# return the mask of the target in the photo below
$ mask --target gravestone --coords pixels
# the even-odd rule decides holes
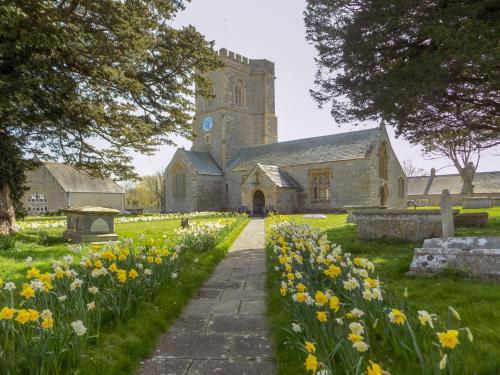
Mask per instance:
[[[455,227],[486,227],[488,222],[488,212],[480,212],[478,213],[460,213],[454,217],[454,221]]]
[[[327,217],[326,215],[320,214],[307,214],[303,216],[303,218],[310,219],[326,219]]]
[[[97,207],[85,206],[87,207],[70,208],[63,211],[67,218],[67,228],[62,237],[75,243],[90,243],[116,241],[118,237],[114,230],[114,218],[121,212],[111,208]]]
[[[458,270],[466,273],[473,277],[492,279],[500,279],[500,237],[452,237],[447,239],[435,238],[425,240],[422,248],[416,248],[414,254],[408,275],[417,275],[438,273],[448,269]]]
[[[441,216],[442,234],[442,238],[446,239],[454,236],[454,215],[452,207],[452,199],[448,189],[443,189],[441,197]]]

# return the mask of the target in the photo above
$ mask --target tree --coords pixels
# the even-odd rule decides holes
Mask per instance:
[[[144,208],[147,207],[159,207],[161,212],[165,212],[166,209],[165,204],[165,184],[164,175],[161,171],[155,174],[141,177],[137,184],[127,189],[126,194],[127,205]]]
[[[311,95],[322,106],[330,103],[332,116],[340,122],[381,118],[396,127],[396,135],[403,135],[413,143],[426,142],[435,134],[447,133],[446,138],[458,134],[459,143],[465,134],[488,141],[490,146],[500,143],[500,71],[499,66],[500,4],[493,0],[421,0],[308,0],[305,18],[308,40],[316,47],[318,71],[315,81],[317,88]]]
[[[173,144],[171,135],[192,136],[191,124],[195,83],[199,94],[208,95],[210,85],[202,74],[222,66],[211,44],[191,26],[175,29],[171,26],[171,20],[184,6],[183,0],[142,0],[130,1],[108,0],[55,0],[49,1],[16,0],[0,3],[0,129],[1,149],[0,170],[8,170],[20,178],[1,177],[0,190],[7,183],[17,212],[21,214],[19,198],[23,188],[23,176],[29,165],[23,161],[27,156],[36,155],[43,159],[58,159],[83,169],[96,176],[126,180],[137,177],[131,164],[130,151],[151,154],[158,145]],[[3,211],[11,204],[3,201]],[[2,157],[7,149],[10,157]]]
[[[423,142],[425,152],[441,157],[445,157],[451,160],[459,173],[463,183],[461,194],[468,195],[473,195],[473,181],[480,159],[481,151],[489,148],[497,142],[482,137],[469,134],[462,132],[457,133],[456,131],[451,132],[438,133],[431,137],[426,138]]]
[[[407,159],[402,162],[402,167],[407,177],[411,177],[424,176],[425,174],[425,170],[421,168],[418,168],[415,164],[411,159]]]

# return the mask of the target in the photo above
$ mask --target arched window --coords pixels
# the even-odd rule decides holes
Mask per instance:
[[[176,198],[182,199],[186,198],[186,169],[183,164],[177,163],[173,168],[171,173],[172,175],[172,181],[173,197]]]
[[[242,107],[244,103],[244,85],[242,80],[238,79],[236,82],[234,92],[234,100],[235,106],[240,107]]]
[[[380,189],[379,194],[380,202],[380,206],[385,207],[387,207],[388,204],[389,192],[388,188],[386,184],[383,184]]]
[[[388,177],[388,156],[387,147],[385,143],[380,144],[379,153],[379,177],[383,179],[387,179]]]
[[[405,181],[403,177],[399,177],[398,180],[398,197],[400,198],[404,198],[405,196]]]

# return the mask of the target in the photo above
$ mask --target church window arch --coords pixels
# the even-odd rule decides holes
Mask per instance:
[[[235,106],[239,107],[243,107],[244,105],[244,91],[245,91],[244,87],[244,83],[242,79],[238,78],[236,81],[234,89],[234,102]]]
[[[171,176],[172,174],[172,182],[173,198],[182,199],[186,198],[186,174],[187,170],[183,164],[179,162],[172,169]]]
[[[385,142],[384,142],[380,145],[379,150],[378,156],[379,166],[379,178],[386,179],[387,181],[388,177],[388,153],[387,146]]]

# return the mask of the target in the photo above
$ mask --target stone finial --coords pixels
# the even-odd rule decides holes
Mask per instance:
[[[442,234],[442,238],[446,239],[454,236],[454,221],[452,205],[452,198],[450,194],[448,189],[443,189],[441,197],[441,214]]]

